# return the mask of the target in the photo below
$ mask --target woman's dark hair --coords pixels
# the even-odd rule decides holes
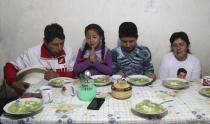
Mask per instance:
[[[126,37],[133,37],[138,38],[138,33],[137,26],[132,22],[123,22],[119,27],[119,38]]]
[[[52,39],[58,38],[62,40],[65,40],[65,37],[62,26],[60,26],[60,25],[56,23],[52,23],[52,24],[46,26],[44,32],[44,42],[48,43],[52,41],[54,40]]]
[[[176,32],[172,34],[170,38],[170,42],[172,47],[173,42],[178,39],[180,38],[181,39],[185,42],[186,42],[188,48],[187,51],[189,53],[191,53],[189,48],[190,44],[190,42],[188,36],[185,32]]]
[[[85,31],[85,36],[89,30],[93,30],[93,31],[97,32],[98,35],[102,38],[101,51],[101,59],[103,60],[104,59],[105,49],[105,38],[103,29],[98,25],[96,24],[88,24],[90,25],[86,26]],[[91,47],[87,44],[89,43],[85,43],[85,44],[84,48],[82,52],[82,56],[84,56],[85,53],[88,48],[89,48]]]

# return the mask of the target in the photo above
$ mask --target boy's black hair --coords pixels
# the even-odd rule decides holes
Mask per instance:
[[[46,26],[44,32],[44,42],[48,43],[52,41],[54,40],[52,39],[58,38],[62,40],[65,40],[65,37],[64,32],[62,26],[60,26],[60,25],[56,23],[52,23],[52,24]]]
[[[138,38],[138,33],[137,26],[132,22],[123,22],[119,27],[119,38],[126,37],[133,37]]]

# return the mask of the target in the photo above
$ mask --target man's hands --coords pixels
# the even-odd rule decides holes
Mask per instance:
[[[153,73],[150,72],[145,75],[153,79],[154,81],[156,79],[156,75]]]
[[[90,55],[89,59],[90,57],[90,62],[94,63],[96,59],[95,48],[93,47],[91,47]]]
[[[10,86],[20,95],[21,95],[25,92],[28,87],[29,89],[30,84],[25,82],[19,81],[14,83]]]
[[[53,78],[59,77],[59,74],[51,69],[47,69],[47,70],[44,75],[44,78],[47,80],[49,80]]]

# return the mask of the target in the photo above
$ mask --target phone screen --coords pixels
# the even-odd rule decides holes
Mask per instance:
[[[21,97],[22,98],[31,98],[29,97],[41,98],[42,97],[40,93],[33,93],[28,92],[24,93]]]
[[[104,103],[105,99],[106,98],[94,98],[90,103],[87,108],[87,109],[94,110],[99,110],[102,104]]]

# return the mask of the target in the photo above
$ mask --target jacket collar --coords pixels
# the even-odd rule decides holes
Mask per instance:
[[[121,48],[122,52],[127,53],[136,53],[137,51],[137,43],[131,51],[127,51],[126,48],[125,49],[122,45]]]
[[[57,58],[65,56],[66,54],[64,50],[60,51],[60,52],[57,57],[53,57],[52,54],[51,56],[46,45],[43,43],[41,47],[41,55],[39,55],[43,58],[49,58],[47,59],[52,58]]]

